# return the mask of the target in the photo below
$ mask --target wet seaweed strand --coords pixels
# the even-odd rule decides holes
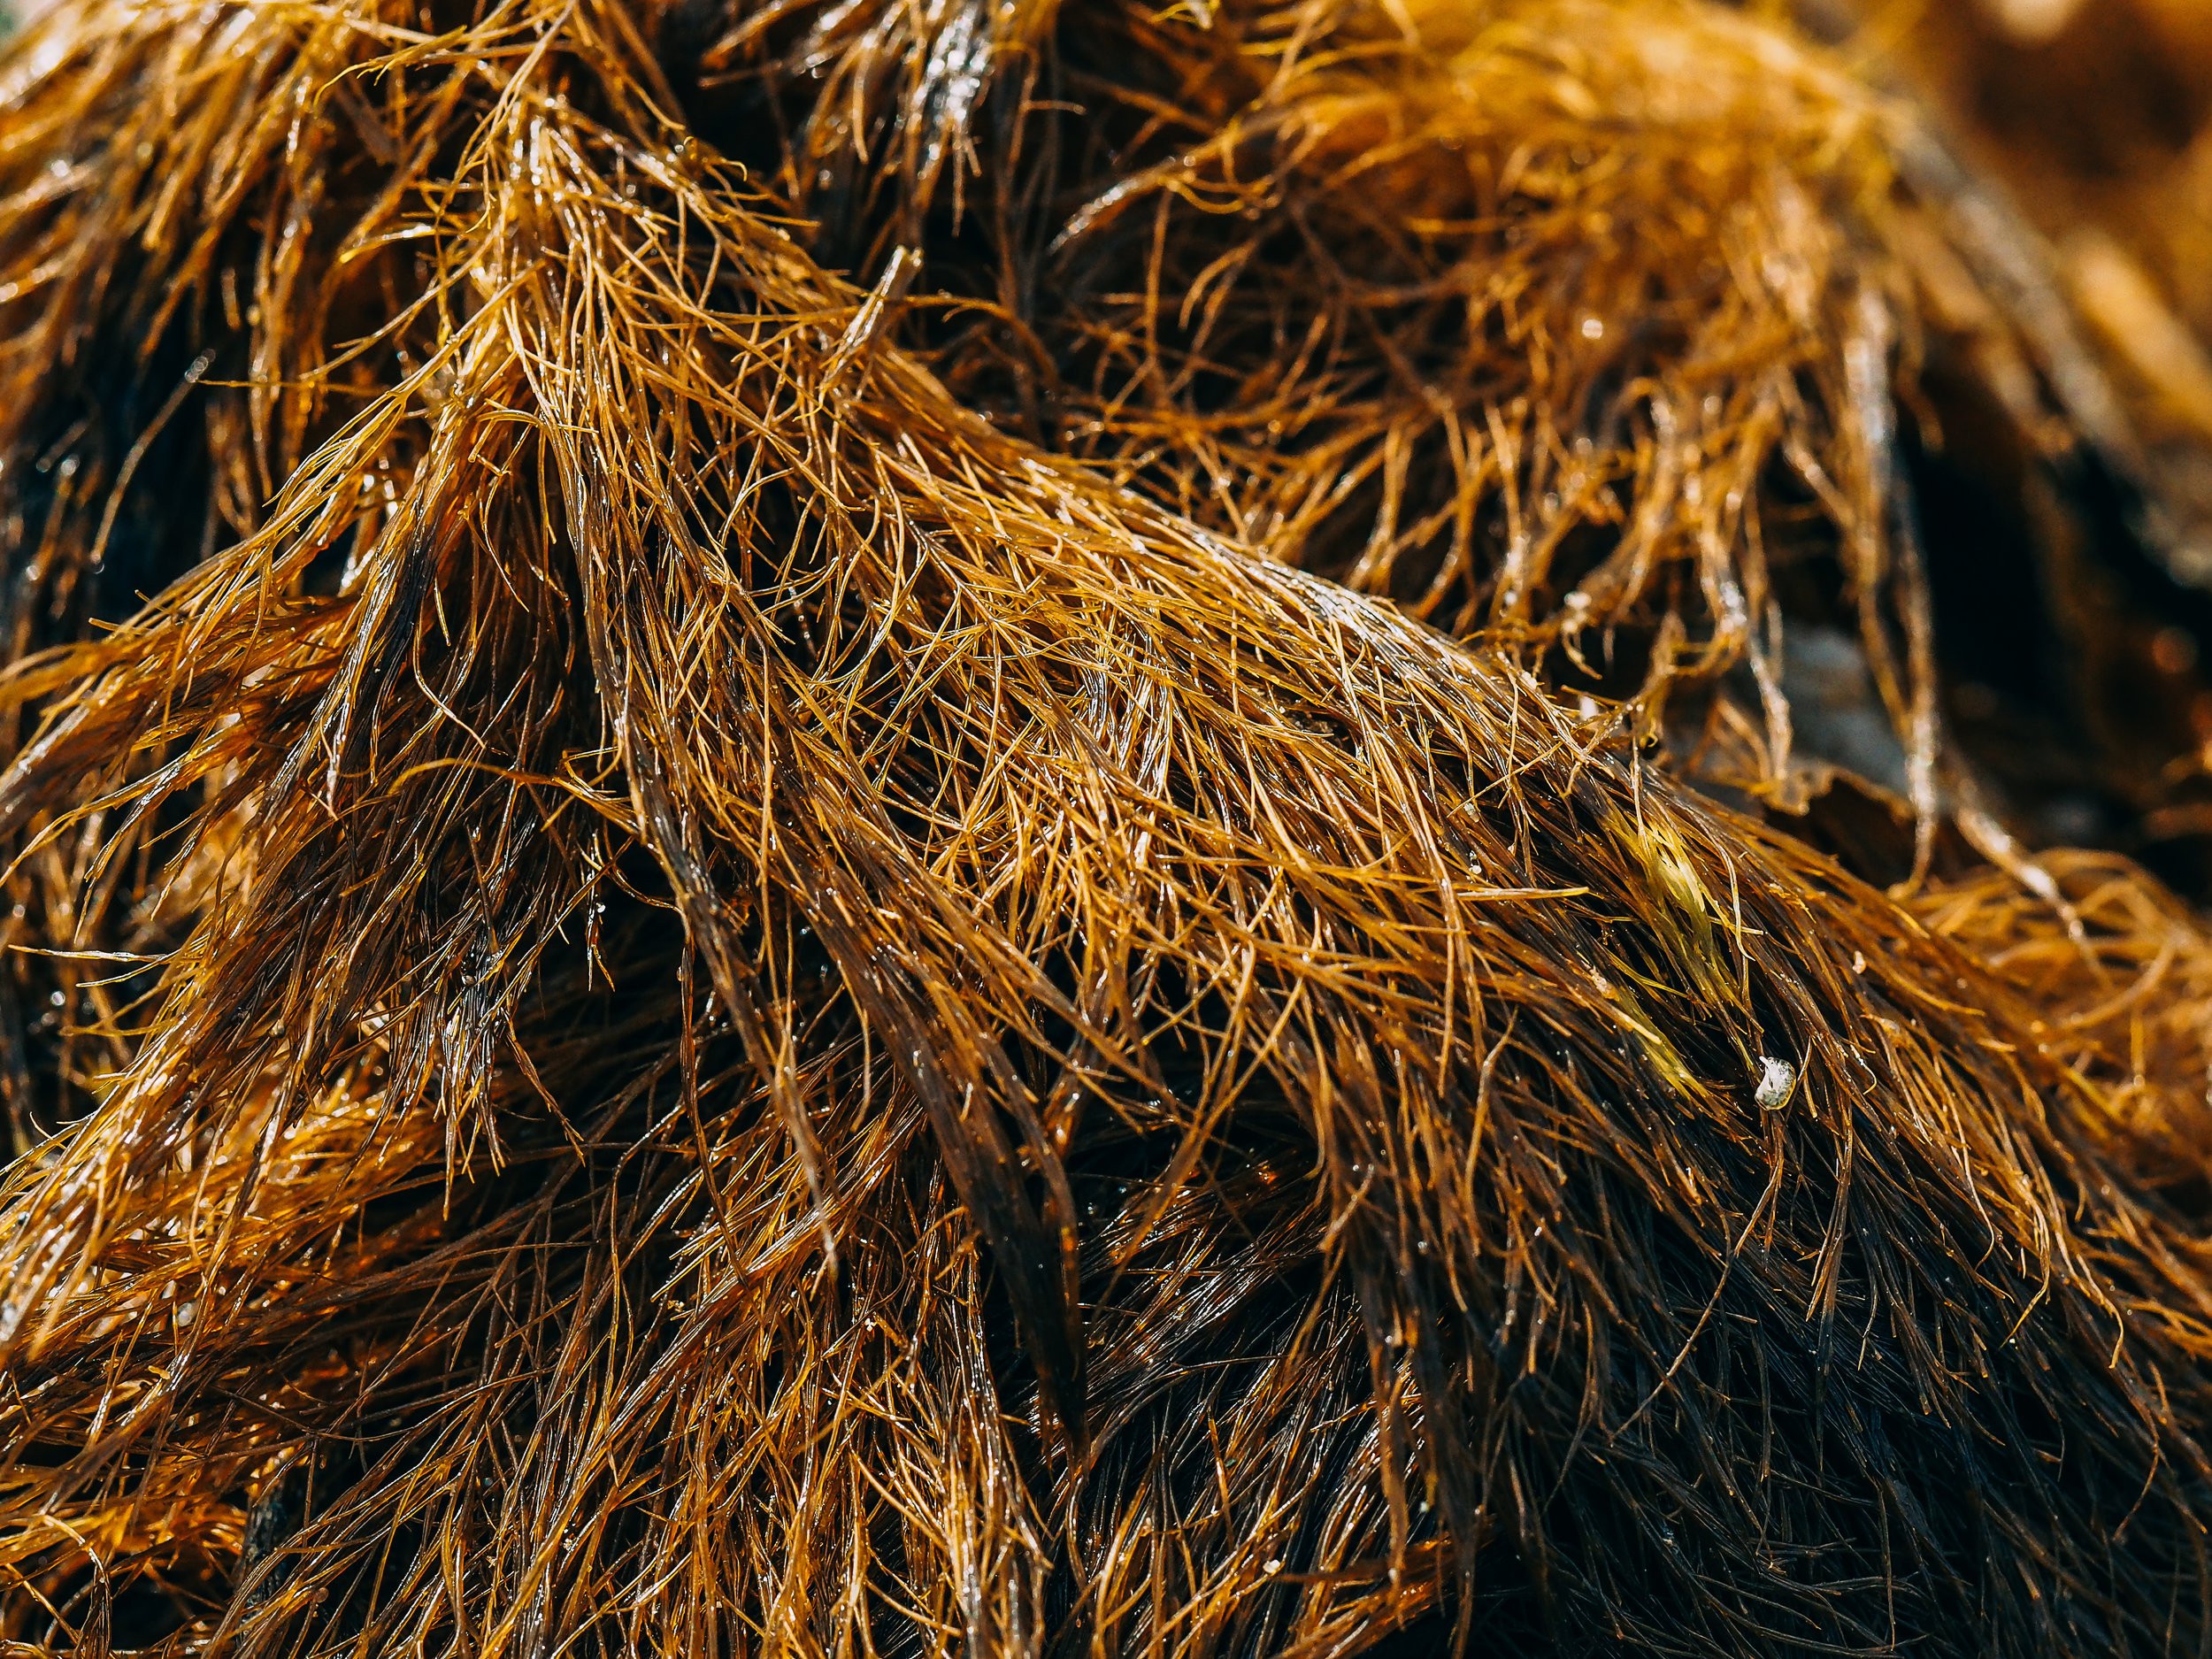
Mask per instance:
[[[898,334],[897,273],[854,286],[815,259],[800,204],[696,138],[639,12],[520,0],[472,20],[364,6],[65,8],[13,47],[0,140],[5,462],[19,743],[0,786],[19,937],[73,960],[78,1115],[12,1164],[0,1189],[0,1634],[35,1653],[128,1647],[171,1607],[170,1652],[1344,1654],[1465,1639],[1509,1651],[2193,1651],[2212,1638],[2202,1528],[2212,1286],[2187,1186],[2186,1040],[2123,1048],[2131,1006],[2176,1018],[2203,975],[2200,935],[2132,872],[2060,868],[2069,915],[2001,882],[1893,902],[1795,841],[1671,782],[1612,704],[1569,709],[1504,641],[1469,649],[1371,597],[1277,562],[966,406]],[[123,536],[166,585],[127,618],[91,591]],[[137,430],[78,415],[87,374],[148,384]],[[145,511],[154,425],[192,435]]]
[[[809,214],[814,247],[867,279],[920,258],[904,332],[962,401],[1047,446],[1086,457],[1186,518],[1545,664],[1548,677],[1642,696],[1655,724],[1671,688],[1704,687],[1740,667],[1754,741],[1731,779],[1792,808],[1803,803],[1780,675],[1785,595],[1832,607],[1864,646],[1884,706],[1913,755],[1915,802],[1933,811],[1936,747],[1924,584],[1900,529],[1889,389],[1892,349],[1915,331],[1916,239],[1902,234],[1893,150],[1907,118],[1781,32],[1714,6],[1591,4],[1145,8],[783,6],[745,10],[701,53],[687,111]]]

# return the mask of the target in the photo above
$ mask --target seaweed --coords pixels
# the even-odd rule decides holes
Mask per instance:
[[[1934,630],[1897,416],[1912,395],[1924,223],[1894,165],[1910,124],[1782,21],[1652,0],[1408,6],[641,8],[597,0],[234,5],[64,0],[0,59],[0,477],[12,591],[80,592],[127,526],[143,604],[41,601],[0,673],[14,993],[61,993],[50,1047],[8,1045],[23,1146],[0,1186],[0,1635],[27,1653],[1176,1654],[2196,1651],[2212,1640],[2212,1281],[2202,1125],[2207,940],[2193,911],[2122,859],[2024,850],[1941,729]],[[1878,887],[1817,848],[1812,767],[1792,738],[1778,548],[1801,536],[1904,772],[1903,881]],[[53,435],[109,384],[140,386],[67,478]],[[1481,198],[1484,157],[1523,154],[1512,204]],[[1303,318],[1317,344],[1294,376],[1273,330]],[[1224,244],[1250,251],[1166,324]],[[1419,293],[1371,288],[1399,260],[1432,272]]]

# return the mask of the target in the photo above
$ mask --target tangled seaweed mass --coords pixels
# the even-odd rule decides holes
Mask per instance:
[[[0,1630],[12,1654],[471,1655],[2201,1654],[2212,1641],[2212,1112],[2204,1097],[2212,945],[2191,909],[2116,855],[2024,851],[1947,735],[1901,421],[1937,335],[2022,431],[2070,422],[2128,465],[2093,367],[1966,196],[1943,196],[1911,117],[1776,18],[1668,0],[1126,3],[63,0],[0,58],[0,491],[6,553],[0,1078],[15,1143],[0,1195]],[[1821,641],[1867,687],[1853,755],[1811,748],[1799,662]],[[1901,839],[1890,870],[1816,806],[1852,794]]]

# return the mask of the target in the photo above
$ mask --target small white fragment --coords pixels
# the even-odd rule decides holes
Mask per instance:
[[[1794,1086],[1797,1077],[1796,1068],[1786,1061],[1770,1056],[1761,1056],[1762,1071],[1754,1094],[1755,1103],[1763,1110],[1778,1110],[1786,1102]]]

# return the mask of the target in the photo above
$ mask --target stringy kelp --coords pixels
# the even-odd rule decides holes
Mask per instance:
[[[1714,8],[1593,4],[1238,8],[1158,17],[1141,8],[776,7],[745,14],[704,50],[691,106],[703,129],[773,170],[828,261],[914,286],[905,333],[962,401],[1038,442],[1085,458],[1182,516],[1501,648],[1533,654],[1587,689],[1643,690],[1655,717],[1664,689],[1748,668],[1726,777],[1793,803],[1789,710],[1778,687],[1783,589],[1819,595],[1862,639],[1885,709],[1917,762],[1914,798],[1932,800],[1932,684],[1914,550],[1892,536],[1889,363],[1908,273],[1888,245],[1886,113],[1863,88],[1774,33]],[[762,104],[785,111],[782,149],[762,147]]]
[[[1897,694],[1878,710],[1921,796],[1925,858],[1937,763],[1882,390],[1904,373],[1908,297],[1851,271],[1847,251],[1877,245],[1884,142],[1872,105],[1776,32],[1671,3],[1274,13],[787,7],[733,17],[521,0],[476,19],[368,5],[65,6],[17,42],[0,118],[8,1097],[20,1148],[0,1188],[0,1637],[37,1654],[1401,1654],[2199,1652],[2212,1639],[2212,1265],[2202,1240],[2206,937],[2131,867],[2085,854],[1890,896],[1661,764],[1655,698],[1782,627],[1760,596],[1785,472],[1845,574],[1831,595]],[[1106,292],[1032,313],[954,294],[948,195],[1025,204],[1025,246],[1181,273],[1244,141],[1179,153],[1193,121],[1268,150],[1347,213],[1439,193],[1397,255],[1522,282],[1523,299],[1316,288],[1269,241],[1202,291],[1188,321]],[[1030,165],[964,115],[1022,74],[1024,108],[1119,77],[1095,154]],[[1619,218],[1585,264],[1484,215],[1541,226],[1561,168]],[[1653,642],[1621,703],[1563,694],[1547,641]],[[1699,87],[1602,150],[1604,95]],[[1471,644],[1326,576],[1425,593]],[[1764,163],[1690,190],[1695,157],[1721,134]],[[1237,423],[1294,406],[1279,453]],[[1276,339],[1258,319],[1310,313],[1317,344]]]

